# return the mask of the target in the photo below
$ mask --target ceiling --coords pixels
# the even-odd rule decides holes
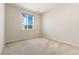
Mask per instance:
[[[14,5],[25,8],[32,11],[39,13],[44,13],[52,9],[53,8],[54,8],[60,5],[61,4],[53,3],[18,3],[14,4]]]

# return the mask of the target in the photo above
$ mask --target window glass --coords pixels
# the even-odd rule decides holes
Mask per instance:
[[[24,20],[22,21],[24,21],[23,25],[24,23],[24,28],[27,29],[32,29],[33,27],[33,16],[29,15],[23,15]]]
[[[28,28],[31,29],[32,29],[33,25],[33,17],[32,16],[28,16]]]

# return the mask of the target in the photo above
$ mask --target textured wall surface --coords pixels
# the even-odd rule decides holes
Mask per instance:
[[[30,38],[39,37],[41,32],[40,31],[40,15],[36,13],[34,13],[32,12],[19,7],[14,6],[9,4],[6,4],[6,9],[5,7],[6,11],[6,20],[5,27],[6,25],[5,31],[6,29],[5,33],[6,31],[6,42],[10,42],[18,40],[29,39]],[[34,30],[23,30],[22,24],[23,22],[23,18],[22,13],[24,13],[29,14],[34,16]]]
[[[43,15],[42,23],[43,21],[42,25],[43,23],[42,29],[43,27],[43,31],[42,31],[44,36],[51,39],[55,39],[55,40],[64,42],[70,44],[74,45],[79,47],[79,4],[65,4],[60,7],[53,9],[47,13]]]
[[[2,5],[0,2],[0,53],[1,53],[4,46],[4,11],[5,7],[3,3]]]

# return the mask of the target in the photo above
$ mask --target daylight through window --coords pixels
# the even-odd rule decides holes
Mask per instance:
[[[23,15],[23,19],[24,29],[33,29],[33,16],[31,15]]]

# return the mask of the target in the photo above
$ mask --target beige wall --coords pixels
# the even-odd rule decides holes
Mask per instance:
[[[0,55],[4,46],[4,6],[5,8],[4,4],[1,4],[0,2]]]
[[[40,31],[40,15],[36,13],[26,10],[22,8],[16,7],[9,4],[6,4],[6,25],[5,23],[6,28],[5,33],[6,31],[6,42],[10,42],[18,40],[29,39],[30,38],[39,37],[41,32]],[[22,13],[24,13],[34,15],[34,30],[23,30],[22,27],[22,22],[23,18],[22,17]]]
[[[65,4],[61,6],[61,7],[53,9],[47,13],[44,14],[42,19],[43,23],[43,27],[42,25],[43,30],[42,33],[43,31],[43,36],[48,38],[63,42],[74,45],[79,47],[79,4]]]

